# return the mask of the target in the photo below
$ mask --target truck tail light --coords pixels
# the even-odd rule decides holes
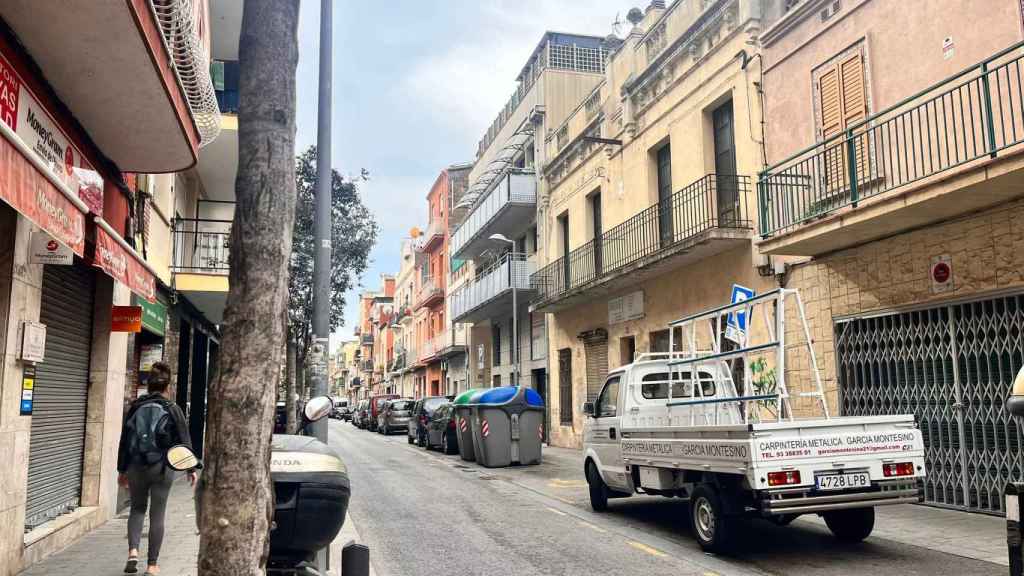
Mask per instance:
[[[769,472],[767,476],[769,486],[781,486],[797,484],[801,483],[801,476],[799,470],[794,470],[792,471]]]
[[[901,463],[889,463],[883,464],[883,473],[885,477],[909,476],[914,474],[914,466],[912,462],[903,462]]]

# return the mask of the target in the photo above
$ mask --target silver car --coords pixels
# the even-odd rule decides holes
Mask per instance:
[[[405,432],[408,428],[414,402],[412,399],[393,399],[386,402],[378,417],[378,423],[377,428],[378,432],[386,435],[395,432],[400,431]]]

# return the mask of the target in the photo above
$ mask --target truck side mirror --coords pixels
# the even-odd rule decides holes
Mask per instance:
[[[1013,416],[1024,417],[1024,367],[1018,373],[1013,384],[1010,397],[1006,400],[1006,410]]]
[[[585,402],[583,405],[582,410],[584,414],[590,416],[594,416],[595,411],[593,402]]]

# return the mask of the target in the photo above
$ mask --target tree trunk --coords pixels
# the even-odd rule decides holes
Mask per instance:
[[[295,203],[295,94],[299,0],[245,0],[239,47],[238,169],[236,179],[236,202],[230,256],[229,290],[224,318],[220,365],[210,385],[205,468],[198,488],[200,539],[198,576],[263,575],[266,563],[274,496],[270,476],[270,447],[276,395],[275,384],[279,380],[285,334],[282,318],[288,299],[288,263],[291,250]]]
[[[294,339],[290,335],[287,339],[287,374],[286,397],[285,401],[287,421],[286,430],[288,434],[293,434],[297,428],[296,427],[297,414],[296,407],[296,394],[297,390],[296,381],[296,348]]]

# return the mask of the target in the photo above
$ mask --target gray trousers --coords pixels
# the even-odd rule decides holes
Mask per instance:
[[[132,464],[127,471],[131,504],[128,525],[129,549],[139,549],[144,520],[148,507],[150,520],[147,552],[149,565],[157,564],[164,535],[164,522],[168,498],[175,476],[174,470],[160,463],[147,467]]]

